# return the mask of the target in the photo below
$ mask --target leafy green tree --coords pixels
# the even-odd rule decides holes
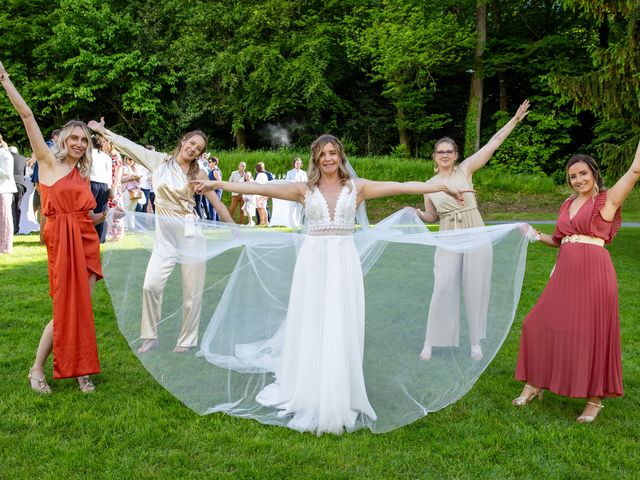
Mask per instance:
[[[350,56],[354,61],[362,61],[370,73],[372,81],[381,83],[383,95],[389,99],[395,109],[395,123],[398,130],[398,141],[407,154],[411,154],[416,136],[424,136],[440,129],[452,119],[447,114],[430,114],[428,107],[437,92],[437,78],[441,70],[449,70],[456,67],[471,44],[470,22],[452,11],[450,1],[428,2],[405,0],[385,0],[360,6],[355,9],[353,16],[345,19],[351,33],[347,43]]]
[[[617,177],[626,169],[631,160],[640,135],[640,74],[640,3],[634,0],[609,1],[603,0],[565,0],[566,6],[582,13],[585,17],[598,26],[599,35],[588,46],[592,63],[592,67],[589,72],[577,76],[565,75],[550,75],[550,84],[564,97],[572,100],[578,111],[588,110],[594,112],[599,119],[594,146],[603,156],[603,161],[609,173]],[[614,128],[615,135],[606,134],[609,127],[626,125],[626,134],[619,136],[619,128]],[[618,143],[609,143],[614,138]]]

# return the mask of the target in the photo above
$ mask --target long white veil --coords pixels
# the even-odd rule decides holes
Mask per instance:
[[[356,230],[355,239],[363,267],[366,309],[364,372],[367,394],[377,416],[376,422],[365,418],[358,424],[378,433],[398,428],[455,402],[469,390],[496,354],[510,329],[518,303],[525,266],[527,242],[518,223],[453,231],[430,232],[412,209],[401,210],[373,226],[368,226],[364,206],[358,216],[362,226]],[[276,409],[263,406],[256,401],[256,394],[273,381],[273,373],[279,357],[289,296],[297,294],[291,280],[298,250],[306,236],[302,233],[288,233],[198,221],[195,232],[203,238],[201,250],[180,252],[178,263],[207,263],[200,327],[200,347],[182,355],[172,352],[179,331],[184,300],[179,265],[170,277],[164,291],[158,348],[137,356],[159,383],[195,412],[202,414],[222,411],[231,415],[256,419],[263,423],[285,425],[289,419],[279,416]],[[460,311],[459,346],[435,348],[429,361],[419,360],[427,326],[427,318],[434,285],[434,257],[438,249],[465,256],[484,255],[488,305],[482,340],[483,358],[479,361],[471,358],[467,311],[476,308],[461,296],[452,308]],[[164,218],[135,212],[135,231],[127,233],[122,241],[110,245],[104,256],[103,268],[120,329],[135,353],[141,343],[140,332],[142,288],[146,265],[154,248],[157,222],[162,222],[164,230],[184,231],[185,220]]]

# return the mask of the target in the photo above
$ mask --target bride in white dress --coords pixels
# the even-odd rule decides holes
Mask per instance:
[[[447,186],[420,182],[378,182],[353,178],[341,141],[330,135],[323,135],[314,142],[308,182],[280,184],[235,183],[199,180],[193,182],[198,193],[219,189],[245,194],[255,194],[299,202],[305,207],[307,234],[297,256],[291,286],[295,293],[290,295],[284,327],[284,342],[275,363],[275,382],[260,390],[256,398],[260,404],[278,409],[281,416],[291,416],[288,427],[301,431],[341,433],[355,429],[357,420],[364,422],[376,420],[376,414],[367,396],[363,371],[365,304],[363,278],[360,257],[353,238],[357,208],[364,200],[399,194],[421,194],[445,191],[462,202],[462,191]]]

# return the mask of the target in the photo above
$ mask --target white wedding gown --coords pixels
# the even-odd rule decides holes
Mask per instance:
[[[301,232],[248,228],[199,220],[194,226],[204,243],[197,248],[174,251],[181,265],[206,263],[206,277],[203,289],[198,351],[180,354],[172,353],[180,327],[179,319],[189,298],[183,296],[182,276],[176,272],[167,279],[158,329],[159,346],[137,357],[162,386],[200,415],[218,412],[317,434],[349,431],[365,428],[380,434],[411,423],[456,401],[469,391],[496,354],[509,332],[518,304],[526,260],[527,242],[518,223],[452,231],[430,232],[412,209],[404,209],[370,227],[361,211],[356,215],[356,185],[352,182],[343,188],[332,213],[318,188],[307,192],[305,200],[305,229]],[[483,360],[471,359],[469,345],[461,340],[460,347],[436,347],[429,362],[419,358],[425,335],[429,302],[434,289],[434,257],[439,249],[463,255],[487,248],[490,242],[492,254],[486,338],[482,340]],[[103,269],[120,329],[135,353],[140,344],[140,321],[145,268],[158,244],[155,216],[133,212],[137,228],[120,242],[111,242],[103,256]],[[450,306],[460,312],[460,339],[468,339],[466,309],[479,307],[465,303],[463,295]],[[186,219],[165,217],[162,221],[184,231]]]
[[[359,254],[353,240],[356,200],[357,195],[355,183],[351,182],[343,187],[337,201],[334,214],[330,216],[328,204],[318,188],[308,191],[305,202],[308,225],[308,234],[303,243],[296,261],[284,330],[284,341],[276,372],[276,382],[267,386],[258,394],[257,399],[261,404],[278,408],[281,416],[291,415],[288,427],[301,431],[342,433],[343,429],[354,430],[359,414],[375,421],[376,417],[367,397],[363,372],[365,306],[363,277]]]

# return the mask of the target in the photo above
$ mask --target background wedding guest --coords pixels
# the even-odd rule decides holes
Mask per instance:
[[[258,222],[260,226],[268,226],[269,215],[267,209],[268,197],[260,195],[255,195],[255,203],[257,218]],[[255,166],[256,176],[255,182],[259,184],[266,184],[270,180],[269,177],[264,169],[264,163],[260,162]]]
[[[109,189],[111,188],[112,174],[112,158],[101,150],[103,139],[95,134],[92,138],[92,148],[91,153],[92,161],[90,173],[90,188],[96,202],[96,206],[93,212],[101,213],[107,208],[109,197]],[[106,232],[104,232],[104,223],[102,222],[95,226],[100,242],[104,243],[106,236]]]
[[[305,182],[307,181],[307,173],[302,169],[303,163],[299,156],[293,159],[293,168],[287,172],[285,179],[286,181]]]
[[[214,156],[210,156],[208,160],[208,168],[209,166],[208,178],[211,180],[216,180],[221,181],[223,176],[219,167],[219,159]],[[208,206],[209,210],[209,218],[213,221],[219,221],[219,216],[213,207],[209,202]],[[221,200],[223,191],[222,189],[218,189],[214,192]]]
[[[0,137],[0,253],[12,253],[13,249],[13,237],[14,229],[13,225],[12,208],[13,197],[17,190],[13,175],[14,175],[13,157],[5,141]]]
[[[242,209],[243,200],[242,199],[242,195],[234,192],[231,192],[231,203],[229,209],[229,213],[233,219],[237,207],[241,208],[240,209],[239,220],[240,225],[244,223],[244,213]],[[240,183],[244,182],[246,166],[246,162],[239,162],[237,170],[232,172],[229,178],[229,182],[234,183]]]
[[[13,176],[17,191],[13,194],[12,212],[14,235],[18,235],[20,228],[20,220],[21,216],[22,200],[27,190],[27,185],[25,177],[26,171],[26,158],[18,153],[17,147],[10,146],[9,149],[13,157],[14,169]]]

